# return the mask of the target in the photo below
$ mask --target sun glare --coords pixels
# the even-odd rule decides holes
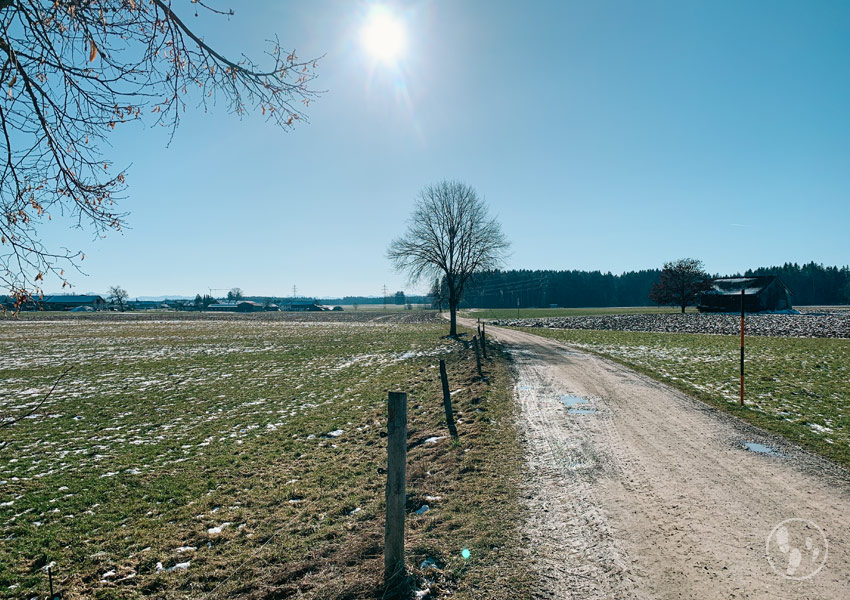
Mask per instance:
[[[405,32],[404,27],[400,21],[384,11],[375,11],[369,17],[361,32],[361,42],[365,50],[375,59],[388,64],[398,61],[405,49]]]

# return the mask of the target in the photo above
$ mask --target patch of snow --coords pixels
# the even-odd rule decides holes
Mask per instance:
[[[226,528],[230,525],[230,522],[226,522],[216,527],[208,528],[207,532],[211,535],[220,534]]]
[[[821,434],[826,433],[830,433],[833,431],[831,428],[823,426],[813,423],[809,423],[808,426],[816,432]]]

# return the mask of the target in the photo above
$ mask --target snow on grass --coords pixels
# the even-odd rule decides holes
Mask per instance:
[[[411,363],[419,358],[446,355],[456,350],[439,336],[443,326],[393,322],[296,322],[284,320],[137,320],[0,320],[0,348],[5,358],[0,368],[0,418],[11,419],[37,406],[67,364],[75,366],[36,413],[4,430],[0,469],[0,587],[21,583],[24,591],[35,590],[42,580],[29,574],[29,565],[45,551],[43,540],[89,557],[80,561],[66,557],[63,569],[90,569],[93,579],[113,584],[131,576],[118,559],[153,548],[138,574],[187,569],[190,564],[167,559],[175,554],[210,552],[206,538],[226,544],[235,536],[254,536],[252,513],[239,504],[241,489],[217,510],[207,505],[188,514],[188,506],[220,492],[222,472],[252,482],[251,473],[280,458],[275,446],[286,443],[336,451],[363,438],[372,424],[354,423],[349,415],[385,392],[375,381],[402,369],[415,371]],[[169,527],[179,538],[159,539],[156,532]],[[191,518],[202,511],[217,518],[211,523]]]

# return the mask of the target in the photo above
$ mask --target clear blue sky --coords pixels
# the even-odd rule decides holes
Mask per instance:
[[[287,295],[296,284],[301,295],[379,294],[382,287],[419,291],[393,272],[384,254],[389,241],[402,231],[418,189],[444,178],[463,179],[483,195],[513,244],[508,268],[593,269],[616,272],[660,266],[666,259],[699,257],[710,272],[726,273],[790,261],[848,265],[848,226],[850,222],[850,2],[714,1],[563,1],[546,2],[446,1],[384,3],[405,25],[407,41],[403,60],[397,66],[378,64],[362,48],[358,35],[370,3],[313,0],[291,1],[230,2],[237,14],[231,18],[189,17],[206,39],[231,54],[261,55],[264,39],[276,34],[302,58],[323,55],[314,87],[328,91],[308,108],[310,122],[289,133],[273,128],[257,116],[239,119],[220,106],[209,112],[187,113],[170,147],[166,131],[131,125],[113,134],[111,155],[119,165],[128,165],[130,229],[101,240],[74,233],[62,241],[85,250],[88,277],[72,276],[76,291],[103,291],[120,283],[132,296],[194,293],[237,286],[250,295]]]

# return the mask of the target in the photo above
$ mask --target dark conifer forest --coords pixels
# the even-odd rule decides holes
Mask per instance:
[[[525,307],[547,307],[551,305],[562,307],[646,306],[653,305],[648,296],[650,289],[660,276],[660,268],[615,274],[598,271],[513,270],[484,272],[476,276],[475,285],[469,289],[461,303],[462,307],[502,308]],[[726,276],[779,275],[793,293],[792,298],[793,305],[833,305],[850,303],[850,267],[826,266],[811,262],[807,264],[787,263],[781,266],[761,267],[741,273],[715,273],[717,277]]]

